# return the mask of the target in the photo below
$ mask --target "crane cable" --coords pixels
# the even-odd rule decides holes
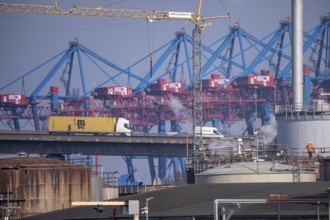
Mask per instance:
[[[151,19],[147,19],[147,26],[148,42],[149,53],[150,67],[150,78],[152,78],[153,72],[153,54],[152,52],[154,48],[155,28],[155,24],[153,24],[153,28],[152,39],[150,39],[150,36],[149,23],[155,23],[155,20]]]
[[[220,0],[219,1],[226,12],[228,14],[230,14],[223,2],[224,1]],[[231,25],[231,15],[228,20],[229,26]]]

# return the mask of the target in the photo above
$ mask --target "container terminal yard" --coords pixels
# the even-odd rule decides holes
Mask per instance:
[[[106,7],[86,7],[74,6],[67,10],[56,0],[54,5],[20,4],[0,2],[0,14],[53,17],[105,17],[101,19],[145,20],[149,23],[185,21],[193,26],[191,31],[185,28],[175,31],[174,39],[156,49],[150,49],[147,55],[127,67],[118,65],[82,43],[79,38],[69,39],[69,47],[46,61],[41,60],[36,67],[13,80],[0,83],[0,153],[4,155],[0,160],[0,196],[1,219],[194,219],[330,219],[330,66],[330,12],[319,15],[319,23],[309,30],[303,30],[303,0],[291,0],[291,16],[280,21],[275,31],[263,38],[255,37],[241,27],[240,22],[229,26],[229,32],[210,45],[203,38],[205,30],[213,28],[209,22],[223,22],[233,17],[229,11],[210,17],[202,16],[203,1],[199,0],[195,12],[158,10],[115,9]],[[113,169],[108,170],[100,161],[100,156],[121,156],[127,168],[124,174]],[[146,166],[140,167],[134,166],[137,160],[145,162]],[[142,170],[148,174],[141,178],[136,175]],[[38,81],[31,85],[30,76]]]

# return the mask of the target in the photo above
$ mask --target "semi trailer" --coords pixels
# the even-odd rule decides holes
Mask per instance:
[[[73,116],[49,116],[48,125],[48,130],[50,134],[58,133],[75,134],[82,134],[105,135],[114,135],[127,136],[131,136],[133,130],[133,126],[130,121],[124,118],[108,117],[95,117]]]

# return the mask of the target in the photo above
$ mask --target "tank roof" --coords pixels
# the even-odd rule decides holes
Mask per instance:
[[[226,175],[231,174],[253,174],[257,173],[257,162],[242,162],[238,163],[228,164],[216,167],[203,172],[196,175],[217,175],[222,174]],[[277,163],[261,161],[259,161],[258,164],[258,173],[265,173],[263,174],[270,173],[292,173],[292,171],[294,167],[290,165]]]
[[[79,166],[81,165],[72,164],[59,159],[51,158],[47,158],[29,157],[12,157],[8,158],[4,158],[0,159],[0,169],[22,168],[33,167],[48,167],[56,165],[58,166],[61,165],[61,166],[66,165],[75,166]]]

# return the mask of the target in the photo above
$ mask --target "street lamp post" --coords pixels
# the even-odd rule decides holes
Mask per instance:
[[[141,209],[143,210],[142,213],[143,215],[145,212],[146,216],[146,220],[148,220],[149,213],[148,202],[153,199],[155,198],[153,197],[148,197],[150,198],[146,198],[146,204],[144,208]]]
[[[259,163],[258,165],[259,159],[258,150],[259,146],[258,133],[259,132],[255,131],[254,134],[256,137],[256,143],[257,141],[256,146],[256,159],[257,169],[257,173],[259,173]]]

